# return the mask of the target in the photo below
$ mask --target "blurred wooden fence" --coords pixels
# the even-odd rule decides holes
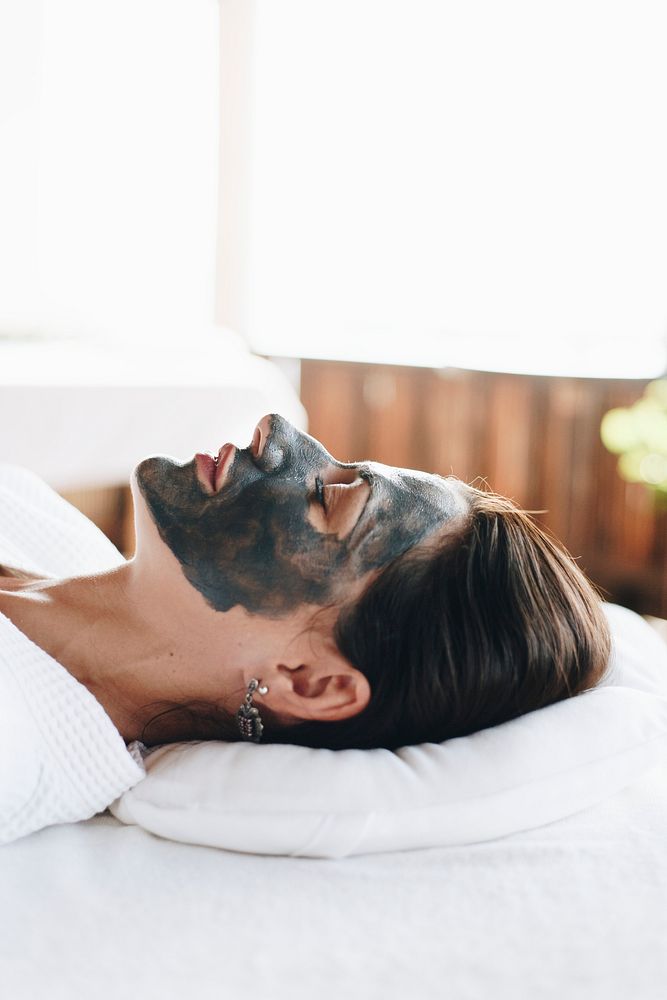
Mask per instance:
[[[616,473],[616,459],[601,444],[599,429],[602,416],[609,408],[630,404],[640,396],[646,383],[634,381],[556,378],[313,361],[301,362],[301,396],[310,417],[309,430],[340,460],[348,461],[369,458],[389,464],[454,475],[470,483],[481,477],[494,489],[529,509],[546,511],[537,518],[562,540],[592,579],[607,592],[606,596],[642,612],[667,617],[667,516],[655,510],[650,493],[640,485],[624,483]]]

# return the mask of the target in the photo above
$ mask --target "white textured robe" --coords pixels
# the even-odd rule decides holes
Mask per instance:
[[[120,734],[96,698],[59,663],[25,636],[6,616],[0,613],[0,845],[50,825],[86,819],[105,809],[119,795],[142,779],[145,773],[137,747],[129,750]],[[0,463],[0,565],[22,569],[42,576],[69,577],[104,571],[123,563],[123,556],[95,525],[32,472],[22,467]]]

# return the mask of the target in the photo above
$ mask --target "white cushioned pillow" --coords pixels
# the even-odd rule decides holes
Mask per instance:
[[[124,823],[135,824],[166,838],[251,853],[337,858],[347,855],[471,843],[492,839],[555,821],[594,804],[622,789],[667,758],[667,646],[638,615],[613,605],[605,605],[615,642],[609,672],[595,689],[470,736],[397,750],[335,751],[294,746],[233,743],[173,744],[149,751],[145,761],[147,776],[110,806],[113,814]]]

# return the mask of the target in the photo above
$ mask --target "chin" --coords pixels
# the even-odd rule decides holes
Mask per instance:
[[[186,465],[171,457],[162,455],[150,455],[138,462],[131,473],[129,484],[133,502],[135,527],[138,547],[140,538],[144,538],[147,530],[149,534],[156,533],[154,506],[159,499],[171,497],[174,493],[178,494],[182,490],[181,481],[188,478]]]
[[[202,503],[208,499],[203,493],[196,475],[196,465],[194,459],[187,462],[182,462],[170,456],[154,455],[143,459],[137,464],[132,473],[130,486],[135,502],[147,507],[153,519],[159,525],[164,525],[181,519],[184,515],[200,510]]]
[[[185,463],[171,456],[165,455],[150,455],[139,461],[132,471],[130,483],[135,483],[141,487],[147,482],[160,483],[167,483],[171,477],[190,466],[195,466],[193,461]]]

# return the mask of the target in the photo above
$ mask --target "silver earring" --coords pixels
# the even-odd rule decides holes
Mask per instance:
[[[263,727],[262,721],[257,707],[253,705],[253,696],[256,691],[263,696],[268,693],[268,685],[260,686],[260,682],[253,677],[249,682],[246,695],[236,714],[242,739],[260,743]]]

